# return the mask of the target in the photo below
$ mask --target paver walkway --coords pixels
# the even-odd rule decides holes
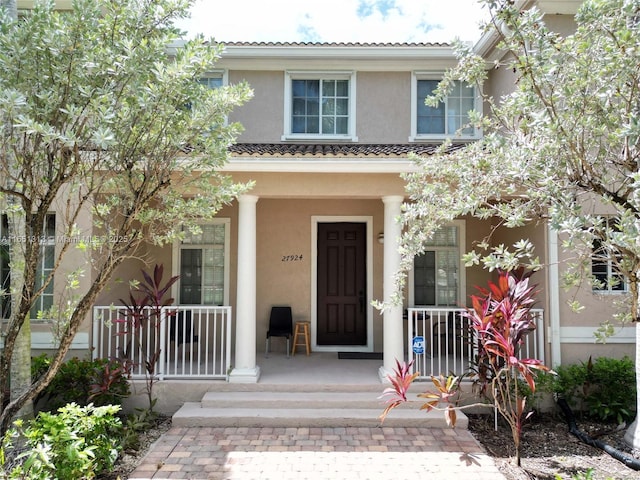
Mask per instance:
[[[312,479],[387,480],[417,479],[494,480],[504,479],[492,460],[467,430],[461,429],[382,427],[378,428],[354,427],[314,428],[173,427],[154,444],[143,461],[128,478],[135,479],[192,479],[293,480]]]

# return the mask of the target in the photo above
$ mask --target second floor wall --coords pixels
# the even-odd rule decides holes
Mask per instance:
[[[407,143],[411,134],[411,72],[355,72],[355,111],[346,112],[355,123],[355,135],[350,134],[342,140],[332,136],[331,141],[342,141],[364,143],[382,143],[386,144]],[[230,121],[238,121],[244,126],[245,130],[238,140],[243,143],[276,143],[287,140],[288,133],[285,129],[285,117],[288,106],[285,102],[285,72],[257,71],[230,71],[229,76],[230,84],[246,80],[254,90],[254,98],[245,105],[235,110],[230,117]],[[314,141],[323,141],[322,136],[318,136]],[[314,140],[310,137],[304,140]]]
[[[228,47],[217,66],[222,83],[248,82],[254,92],[254,98],[231,114],[229,120],[240,122],[246,129],[237,141],[241,143],[346,143],[376,144],[439,143],[446,138],[457,140],[478,139],[482,132],[467,128],[460,136],[456,132],[468,122],[467,111],[482,109],[480,95],[476,88],[458,84],[444,103],[436,107],[425,107],[424,100],[438,84],[445,70],[455,65],[456,60],[450,45],[367,45],[350,46],[317,44],[289,45],[259,45],[241,44]]]

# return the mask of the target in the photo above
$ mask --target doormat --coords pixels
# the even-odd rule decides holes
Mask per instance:
[[[361,359],[382,360],[383,358],[382,352],[338,352],[338,359]]]

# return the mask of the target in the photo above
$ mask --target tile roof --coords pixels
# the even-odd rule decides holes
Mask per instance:
[[[237,143],[228,148],[234,156],[290,156],[294,157],[307,156],[342,156],[346,157],[375,156],[396,156],[405,157],[411,152],[421,155],[432,155],[441,144],[414,143],[410,144],[310,144],[288,143]],[[463,147],[464,143],[457,143],[450,146],[446,152],[450,153]]]

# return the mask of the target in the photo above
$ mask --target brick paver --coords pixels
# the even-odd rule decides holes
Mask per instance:
[[[322,428],[257,428],[173,427],[154,444],[143,461],[128,478],[135,479],[176,479],[293,480],[314,479],[385,480],[420,479],[491,480],[504,479],[492,460],[468,431],[433,428],[402,428],[391,427],[369,428],[358,427]]]

